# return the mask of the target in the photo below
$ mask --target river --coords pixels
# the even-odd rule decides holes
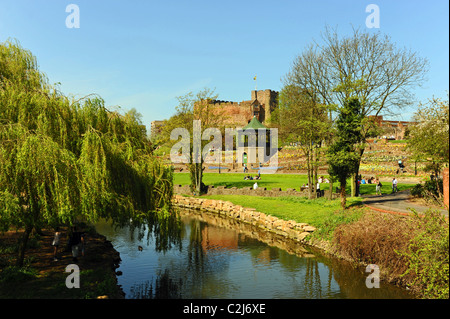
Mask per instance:
[[[181,244],[164,251],[156,251],[155,246],[155,238],[147,232],[143,238],[129,228],[113,229],[108,223],[97,223],[96,230],[106,236],[120,254],[122,260],[118,270],[122,273],[118,278],[127,299],[161,298],[165,299],[205,299],[209,298],[232,299],[407,299],[412,297],[406,290],[381,282],[378,288],[369,288],[365,285],[368,274],[362,269],[356,269],[344,261],[322,256],[320,252],[291,241],[260,230],[253,226],[241,222],[207,213],[200,213],[195,211],[181,210],[182,225],[181,236]]]

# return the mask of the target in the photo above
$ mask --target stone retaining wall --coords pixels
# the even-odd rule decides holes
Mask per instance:
[[[174,205],[178,207],[205,211],[218,214],[256,226],[264,230],[301,242],[306,242],[305,239],[310,233],[316,230],[316,228],[305,223],[298,223],[292,220],[287,221],[259,212],[252,208],[246,208],[239,205],[236,205],[228,201],[205,199],[193,197],[186,197],[179,195],[174,195],[173,200]]]
[[[295,240],[280,236],[272,232],[269,232],[248,223],[244,223],[234,219],[222,217],[217,214],[199,210],[183,209],[180,213],[182,219],[185,216],[189,217],[193,214],[195,214],[196,218],[213,226],[232,230],[238,232],[240,236],[242,236],[255,239],[272,247],[276,247],[289,253],[290,254],[305,258],[311,257],[315,257],[314,251],[305,245],[301,245]]]

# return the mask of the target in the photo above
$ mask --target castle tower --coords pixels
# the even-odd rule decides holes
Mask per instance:
[[[269,89],[265,90],[257,90],[259,91],[254,90],[251,92],[252,110],[252,114],[262,123],[266,122],[270,118],[271,112],[275,109],[277,101],[276,101],[278,93]]]

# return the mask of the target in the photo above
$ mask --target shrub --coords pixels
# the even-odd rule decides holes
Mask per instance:
[[[416,213],[411,217],[400,217],[395,215],[374,213],[367,213],[360,219],[354,223],[341,225],[335,230],[333,240],[339,253],[343,256],[366,265],[371,264],[378,265],[382,277],[389,282],[408,287],[415,293],[424,298],[449,298],[449,230],[448,221],[437,211],[429,210],[420,216]]]
[[[413,222],[416,226],[415,236],[410,242],[408,249],[399,254],[408,258],[408,267],[403,276],[414,275],[412,286],[413,289],[421,293],[424,298],[449,298],[449,224],[439,212],[429,209],[424,216],[415,215]]]
[[[37,275],[37,271],[28,267],[7,266],[9,267],[4,268],[0,273],[0,283],[12,283],[25,282],[36,277]]]
[[[411,189],[411,195],[415,197],[419,197],[422,198],[423,196],[424,188],[422,184],[417,184],[412,188]]]
[[[371,213],[367,213],[354,223],[341,225],[335,230],[334,235],[333,242],[341,255],[363,264],[374,264],[378,265],[382,276],[388,281],[395,283],[404,285],[410,282],[412,275],[400,276],[406,272],[407,268],[407,257],[397,254],[396,251],[401,250],[406,250],[412,237],[412,226],[406,220],[406,218],[388,214]]]
[[[411,190],[411,195],[415,197],[423,198],[428,201],[434,201],[438,203],[442,201],[441,199],[443,191],[443,181],[442,179],[439,179],[435,180],[430,180],[426,181],[423,185],[421,184],[416,184]]]

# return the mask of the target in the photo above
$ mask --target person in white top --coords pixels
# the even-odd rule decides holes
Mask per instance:
[[[58,260],[57,255],[58,249],[60,242],[61,232],[59,231],[59,227],[57,227],[55,231],[54,240],[53,238],[52,246],[54,246],[54,261],[56,261]]]
[[[394,177],[392,181],[392,193],[398,192],[397,191],[397,181],[395,177]]]

